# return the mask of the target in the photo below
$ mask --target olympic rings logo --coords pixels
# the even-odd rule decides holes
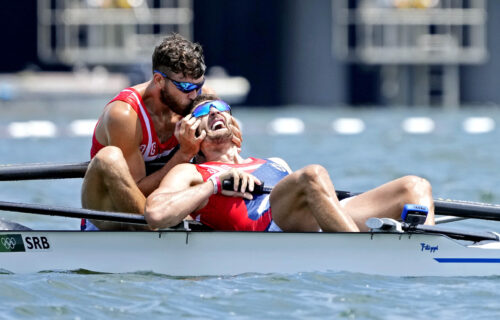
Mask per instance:
[[[0,240],[3,246],[7,249],[13,250],[16,245],[16,241],[15,238],[11,237],[5,237]]]

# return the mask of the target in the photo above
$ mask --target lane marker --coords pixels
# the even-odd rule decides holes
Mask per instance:
[[[467,133],[474,134],[478,134],[487,133],[493,131],[495,128],[495,122],[492,118],[486,117],[471,117],[464,120],[463,124],[463,128]]]
[[[363,132],[365,129],[365,124],[362,119],[354,118],[341,118],[334,120],[331,125],[334,131],[340,134],[349,135],[359,134]]]
[[[277,118],[272,121],[268,126],[268,132],[272,134],[279,134],[292,135],[303,134],[305,127],[304,123],[301,119],[297,118]]]
[[[98,119],[79,119],[71,122],[65,127],[58,126],[53,122],[45,120],[39,120],[12,122],[5,126],[0,126],[0,136],[10,138],[20,139],[25,138],[53,138],[63,136],[86,137],[91,137]],[[270,122],[267,126],[268,133],[282,135],[296,135],[305,133],[305,126],[304,121],[298,118],[289,117],[287,118],[277,118]],[[367,129],[364,121],[358,118],[351,118],[347,117],[335,119],[331,124],[331,127],[334,132],[344,135],[353,135],[362,133]],[[435,129],[435,122],[431,118],[425,117],[411,117],[403,120],[401,127],[405,132],[412,134],[425,134],[432,133]],[[495,119],[488,117],[468,117],[462,123],[462,128],[466,133],[473,134],[479,134],[491,132],[495,130],[496,126]],[[244,124],[236,118],[241,130],[243,130]]]
[[[43,121],[39,120],[37,121],[17,122],[13,122],[9,124],[7,128],[7,132],[11,137],[16,138],[39,137],[48,138],[52,138],[56,136],[57,132],[57,128],[53,122],[47,121]]]
[[[435,124],[433,120],[431,118],[425,117],[412,117],[404,120],[402,124],[402,129],[406,132],[412,134],[427,134],[433,132],[435,128]]]
[[[74,136],[92,136],[97,120],[95,119],[82,119],[80,120],[75,120],[70,123],[69,128],[69,133]]]

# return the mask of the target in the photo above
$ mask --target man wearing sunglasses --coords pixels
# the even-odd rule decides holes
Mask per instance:
[[[334,231],[354,232],[367,229],[364,222],[371,217],[386,217],[398,219],[405,203],[428,205],[429,211],[426,223],[434,224],[434,208],[431,187],[427,181],[419,177],[409,176],[398,179],[354,197],[339,201],[327,171],[319,165],[311,165],[292,173],[288,166],[283,160],[275,158],[266,159],[242,158],[239,154],[240,149],[232,140],[232,121],[231,108],[215,96],[201,95],[195,101],[192,116],[201,120],[197,133],[205,136],[200,148],[206,162],[199,164],[180,164],[173,168],[165,177],[158,188],[147,198],[145,216],[148,223],[153,229],[171,227],[186,219],[195,219],[216,230],[243,231]],[[270,194],[255,195],[251,193],[263,180],[266,185],[274,186]],[[233,178],[234,184],[233,190],[223,190],[222,181]]]
[[[82,207],[92,209],[143,214],[146,198],[157,186],[166,173],[177,164],[187,162],[198,153],[200,144],[204,137],[195,137],[195,131],[201,121],[188,115],[192,101],[203,91],[205,67],[202,47],[185,39],[177,34],[172,34],[164,39],[155,49],[152,58],[152,78],[148,81],[123,90],[105,106],[96,126],[92,140],[91,155],[92,159],[85,176],[82,188]],[[147,176],[145,163],[163,157],[169,161],[159,170]],[[92,221],[100,229],[123,229],[136,227],[100,221]],[[88,221],[82,219],[82,231],[96,228]]]

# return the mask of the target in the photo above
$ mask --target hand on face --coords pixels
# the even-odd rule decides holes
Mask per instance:
[[[241,131],[238,123],[233,117],[230,125],[232,129],[233,135],[232,142],[239,148],[241,148],[243,138],[242,137]]]
[[[221,182],[228,179],[233,178],[234,183],[233,190],[222,190],[221,193],[222,195],[236,197],[241,197],[249,200],[253,200],[253,195],[250,193],[254,191],[255,184],[261,185],[261,181],[259,179],[252,175],[243,171],[233,168],[226,172],[222,173],[219,177]]]
[[[206,137],[206,131],[202,130],[199,136],[196,135],[197,128],[200,126],[201,120],[193,117],[190,113],[189,115],[185,116],[181,121],[177,122],[174,134],[180,145],[180,152],[184,153],[190,160],[192,158],[199,152],[201,143]]]

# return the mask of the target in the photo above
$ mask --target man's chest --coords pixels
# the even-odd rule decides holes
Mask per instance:
[[[165,117],[157,116],[156,117],[152,117],[152,121],[154,128],[156,134],[160,143],[164,143],[170,139],[174,135],[176,123],[177,121],[173,119],[172,120],[172,117],[163,116]]]

